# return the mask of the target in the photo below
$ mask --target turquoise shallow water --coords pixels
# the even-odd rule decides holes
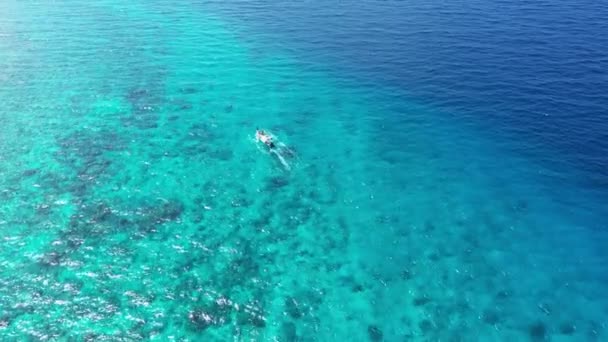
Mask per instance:
[[[122,3],[108,0],[86,5],[75,0],[57,4],[7,2],[0,5],[0,118],[3,122],[0,139],[0,238],[0,333],[4,339],[60,340],[70,337],[80,340],[273,340],[288,341],[337,340],[371,341],[429,340],[605,340],[608,302],[604,299],[606,270],[603,193],[579,187],[577,177],[568,177],[518,152],[513,143],[493,137],[476,124],[451,119],[454,114],[419,104],[386,85],[361,82],[299,58],[294,52],[254,37],[243,38],[243,30],[204,6],[150,2]],[[295,151],[287,169],[253,139],[256,126],[267,128]]]

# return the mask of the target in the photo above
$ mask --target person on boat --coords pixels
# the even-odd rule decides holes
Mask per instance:
[[[271,136],[264,131],[259,129],[256,129],[256,140],[263,142],[266,145],[270,148],[273,149],[275,148],[275,145]]]
[[[273,136],[263,130],[256,128],[256,140],[264,143],[269,149],[270,154],[275,155],[284,167],[284,168],[288,170],[292,170],[290,166],[285,157],[295,157],[295,153],[291,149],[281,142],[275,142]]]

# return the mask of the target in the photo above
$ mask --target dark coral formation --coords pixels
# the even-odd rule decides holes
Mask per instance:
[[[572,323],[568,322],[564,322],[560,324],[559,329],[560,333],[566,335],[573,335],[576,331],[576,326]]]
[[[383,333],[378,326],[374,325],[369,325],[367,330],[370,341],[375,342],[379,342],[384,340]]]
[[[188,319],[192,328],[198,331],[201,331],[214,326],[219,326],[230,323],[232,319],[232,307],[230,302],[224,298],[210,303],[208,305],[193,310],[188,313]]]
[[[485,323],[491,325],[495,325],[499,323],[500,323],[501,319],[499,314],[496,310],[488,309],[483,312],[482,318]]]
[[[431,298],[425,295],[421,296],[419,296],[414,298],[412,302],[414,306],[421,306],[425,305],[430,302],[431,302]]]
[[[300,304],[296,301],[296,299],[292,297],[289,297],[285,299],[285,303],[286,311],[290,317],[294,319],[298,319],[302,317],[303,315],[302,309]]]
[[[538,321],[529,326],[528,330],[530,338],[534,341],[542,341],[546,339],[547,333],[547,328],[544,322]]]
[[[126,126],[133,126],[142,129],[152,129],[158,127],[158,111],[163,102],[160,92],[161,91],[151,90],[155,88],[135,88],[127,92],[125,99],[131,104],[131,114],[123,118],[123,124]]]

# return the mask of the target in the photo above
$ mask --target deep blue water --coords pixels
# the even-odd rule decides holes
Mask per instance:
[[[525,139],[521,144],[510,144],[520,153],[525,153],[566,172],[581,172],[577,182],[606,196],[608,189],[608,36],[608,3],[601,1],[393,1],[323,1],[234,1],[214,3],[224,14],[257,33],[263,33],[270,44],[293,50],[302,58],[328,65],[363,82],[377,82],[395,87],[401,95],[452,114],[451,120],[476,124],[490,136],[510,142]],[[242,37],[255,36],[259,35],[244,32]]]

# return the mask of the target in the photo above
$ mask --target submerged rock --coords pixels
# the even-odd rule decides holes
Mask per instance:
[[[204,330],[210,327],[223,325],[228,323],[231,321],[232,307],[232,302],[225,298],[220,298],[205,306],[189,312],[188,317],[190,324],[197,330]]]
[[[23,171],[22,174],[23,177],[29,177],[37,174],[40,171],[37,169],[30,169]]]
[[[80,168],[78,172],[78,176],[81,180],[86,181],[90,181],[95,179],[106,174],[107,169],[110,167],[111,163],[109,160],[105,160],[101,158],[97,158],[93,160],[86,161],[84,166]]]
[[[366,289],[362,286],[363,285],[358,284],[354,285],[351,289],[352,291],[356,293],[362,292]]]
[[[367,331],[368,329],[368,334],[370,341],[374,342],[378,342],[383,341],[383,332],[375,325],[369,325]]]
[[[498,299],[506,299],[510,297],[511,297],[511,293],[507,290],[503,290],[505,289],[498,291],[495,296]]]
[[[95,209],[93,214],[90,220],[92,222],[103,222],[110,218],[112,214],[112,212],[111,208],[104,203],[99,203]]]
[[[495,325],[499,323],[500,321],[500,317],[498,313],[494,310],[485,310],[482,317],[484,322],[487,324],[491,325]]]
[[[266,322],[264,317],[255,313],[255,312],[240,311],[238,315],[238,324],[241,325],[249,325],[253,326],[257,328],[263,328],[266,326]]]
[[[44,254],[42,258],[39,260],[39,264],[46,267],[51,267],[60,265],[61,262],[63,258],[63,254],[58,252],[51,252]]]
[[[431,300],[428,296],[424,295],[426,296],[421,296],[414,298],[413,302],[414,306],[421,306],[425,305],[431,301]]]
[[[194,94],[198,92],[198,91],[199,90],[194,87],[183,87],[179,89],[180,93],[185,94]]]
[[[521,200],[517,200],[515,204],[512,205],[512,207],[513,211],[518,212],[522,212],[528,210],[528,202],[525,200],[519,199]]]
[[[239,325],[250,325],[259,328],[264,328],[266,325],[266,320],[264,316],[264,309],[261,307],[259,302],[255,301],[254,302],[246,303],[238,312],[237,316],[237,320]]]
[[[423,320],[419,322],[419,328],[421,332],[425,335],[429,333],[430,333],[433,328],[433,324],[430,320],[426,319],[423,319]]]
[[[280,177],[276,176],[278,177],[272,177],[268,180],[267,185],[267,189],[272,190],[274,190],[282,188],[289,184],[289,180],[285,177]]]
[[[154,129],[158,128],[158,121],[157,123],[158,117],[156,116],[151,116],[144,118],[140,116],[139,116],[126,121],[128,124],[124,126],[132,126],[141,129]]]
[[[242,255],[244,256],[234,259],[229,265],[230,273],[227,277],[231,284],[240,284],[244,282],[248,279],[252,278],[259,274],[260,267],[253,257],[246,255]]]
[[[161,223],[178,219],[181,215],[184,209],[183,205],[180,201],[174,200],[170,200],[162,203],[162,205],[154,207],[150,207],[142,213],[147,217],[146,221],[150,221],[154,223]]]
[[[216,319],[210,314],[202,310],[194,310],[196,311],[191,311],[188,315],[189,322],[195,329],[200,331],[205,329],[216,324]]]
[[[288,316],[292,317],[294,319],[298,319],[302,317],[303,315],[300,305],[293,297],[289,297],[285,299],[286,312],[290,315]]]
[[[546,326],[543,322],[539,321],[530,326],[528,330],[528,332],[532,340],[536,341],[540,341],[545,340],[547,332],[547,330]]]
[[[226,161],[230,160],[233,156],[233,152],[229,149],[217,149],[208,153],[209,156],[215,159]]]
[[[403,280],[410,280],[414,277],[413,276],[412,272],[408,269],[404,269],[401,273],[401,277],[399,277]]]
[[[193,108],[193,105],[189,103],[185,103],[180,105],[179,106],[179,110],[189,110]]]
[[[149,95],[149,91],[146,89],[133,89],[129,91],[128,91],[125,97],[129,102],[133,102],[138,101],[145,97]]]
[[[188,132],[189,137],[197,138],[196,140],[210,141],[216,138],[213,132],[213,129],[207,124],[201,123],[197,123],[192,125]]]
[[[573,324],[569,322],[565,322],[560,325],[560,333],[561,333],[565,335],[573,335],[576,330],[576,326]]]

